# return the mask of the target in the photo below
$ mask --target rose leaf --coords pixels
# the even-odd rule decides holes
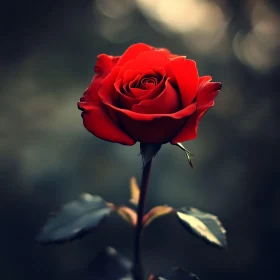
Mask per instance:
[[[132,265],[133,265],[131,261],[117,253],[115,249],[111,247],[107,247],[99,253],[96,257],[88,266],[84,275],[83,279],[88,280],[133,280],[131,273]]]
[[[195,274],[188,272],[188,271],[178,267],[174,267],[176,268],[173,268],[167,273],[163,276],[160,276],[152,279],[156,280],[199,280],[199,279]]]
[[[87,193],[83,193],[77,200],[71,201],[62,206],[61,210],[53,216],[49,218],[44,226],[41,230],[37,237],[37,241],[43,244],[58,243],[67,242],[82,236],[87,233],[94,228],[97,227],[104,218],[111,213],[112,209],[112,204],[106,202],[99,196],[93,196]]]
[[[227,248],[226,231],[217,216],[204,212],[195,208],[189,207],[184,207],[177,210],[177,216],[179,220],[185,228],[195,235],[208,243],[220,248]]]
[[[151,209],[143,218],[143,227],[145,227],[149,225],[152,221],[164,215],[166,215],[174,211],[175,210],[171,207],[166,205],[162,206],[157,206]]]

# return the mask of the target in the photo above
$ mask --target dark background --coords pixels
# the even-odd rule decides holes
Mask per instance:
[[[279,106],[280,24],[279,1],[247,0],[218,0],[214,1],[176,0],[109,0],[87,1],[62,0],[50,1],[15,0],[1,2],[0,87],[0,132],[1,207],[0,216],[0,279],[79,279],[80,273],[102,247],[110,245],[128,257],[132,256],[132,229],[116,215],[112,215],[98,230],[81,240],[58,246],[43,247],[35,242],[35,237],[51,212],[67,201],[74,199],[82,192],[97,194],[114,203],[125,204],[129,198],[129,178],[134,175],[140,180],[142,159],[138,156],[139,144],[128,147],[99,140],[85,130],[76,104],[92,77],[96,57],[99,53],[120,54],[132,43],[143,42],[159,47],[169,48],[173,53],[185,55],[196,61],[201,75],[211,74],[214,80],[223,82],[223,88],[216,100],[216,106],[209,111],[201,123],[198,138],[184,145],[196,155],[194,171],[189,168],[186,157],[179,149],[167,144],[163,146],[154,162],[148,200],[148,207],[160,204],[168,204],[177,207],[190,205],[219,216],[227,230],[229,247],[227,252],[208,246],[183,230],[173,216],[158,219],[145,232],[143,238],[143,255],[147,273],[164,271],[169,267],[180,265],[199,275],[202,280],[278,279],[280,222],[278,214],[280,209],[280,190],[277,179],[279,135],[277,110]]]

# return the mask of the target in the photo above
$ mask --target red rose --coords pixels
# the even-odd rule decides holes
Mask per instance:
[[[82,115],[85,128],[96,136],[107,141],[116,142],[126,145],[133,145],[137,141],[152,144],[163,144],[169,142],[173,144],[196,138],[199,121],[206,111],[214,105],[214,99],[221,88],[221,82],[211,82],[211,76],[199,77],[195,62],[183,56],[172,55],[167,49],[157,49],[143,43],[139,43],[128,48],[122,56],[117,57],[104,54],[99,55],[95,68],[95,74],[89,86],[78,104],[79,109],[83,111]]]

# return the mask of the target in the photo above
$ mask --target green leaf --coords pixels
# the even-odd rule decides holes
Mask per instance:
[[[55,243],[59,243],[73,240],[83,235],[99,225],[102,220],[109,214],[111,213],[112,209],[109,203],[107,203],[99,196],[93,196],[87,193],[84,193],[76,200],[66,203],[56,215],[49,218],[45,225],[41,230],[37,237],[37,241],[44,244]]]
[[[88,266],[87,270],[83,279],[88,280],[133,280],[131,273],[132,265],[133,265],[131,261],[117,253],[115,249],[108,246],[106,249],[100,252],[97,256]]]
[[[195,274],[188,272],[188,271],[178,267],[174,268],[172,268],[168,273],[163,276],[161,276],[153,279],[158,280],[199,280],[199,279]]]
[[[175,144],[172,145],[178,146],[181,150],[182,150],[184,151],[187,156],[187,157],[189,164],[191,167],[192,168],[194,167],[191,159],[194,155],[195,154],[193,154],[188,150],[180,143],[179,142]]]
[[[143,166],[145,166],[152,158],[156,156],[157,152],[160,150],[161,146],[161,144],[150,144],[140,143],[140,153],[142,156]]]
[[[173,208],[166,205],[162,206],[157,206],[151,209],[143,218],[143,227],[145,227],[149,225],[152,221],[164,215],[166,215],[174,211],[174,209]]]
[[[227,246],[226,235],[226,231],[219,220],[218,217],[213,215],[191,207],[185,207],[177,210],[177,216],[184,227],[188,229],[190,232],[199,237],[208,243],[221,248],[226,248]]]

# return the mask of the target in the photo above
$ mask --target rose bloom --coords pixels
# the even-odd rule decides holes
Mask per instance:
[[[99,55],[94,69],[95,74],[89,86],[78,104],[78,108],[82,111],[84,126],[95,136],[108,141],[120,143],[126,145],[134,145],[137,141],[149,144],[163,144],[169,142],[173,144],[196,138],[200,120],[207,110],[214,105],[214,99],[221,88],[221,82],[211,82],[212,76],[205,76],[199,77],[195,62],[184,57],[172,54],[166,49],[158,49],[142,43],[129,46],[122,56],[111,56],[104,54]]]

